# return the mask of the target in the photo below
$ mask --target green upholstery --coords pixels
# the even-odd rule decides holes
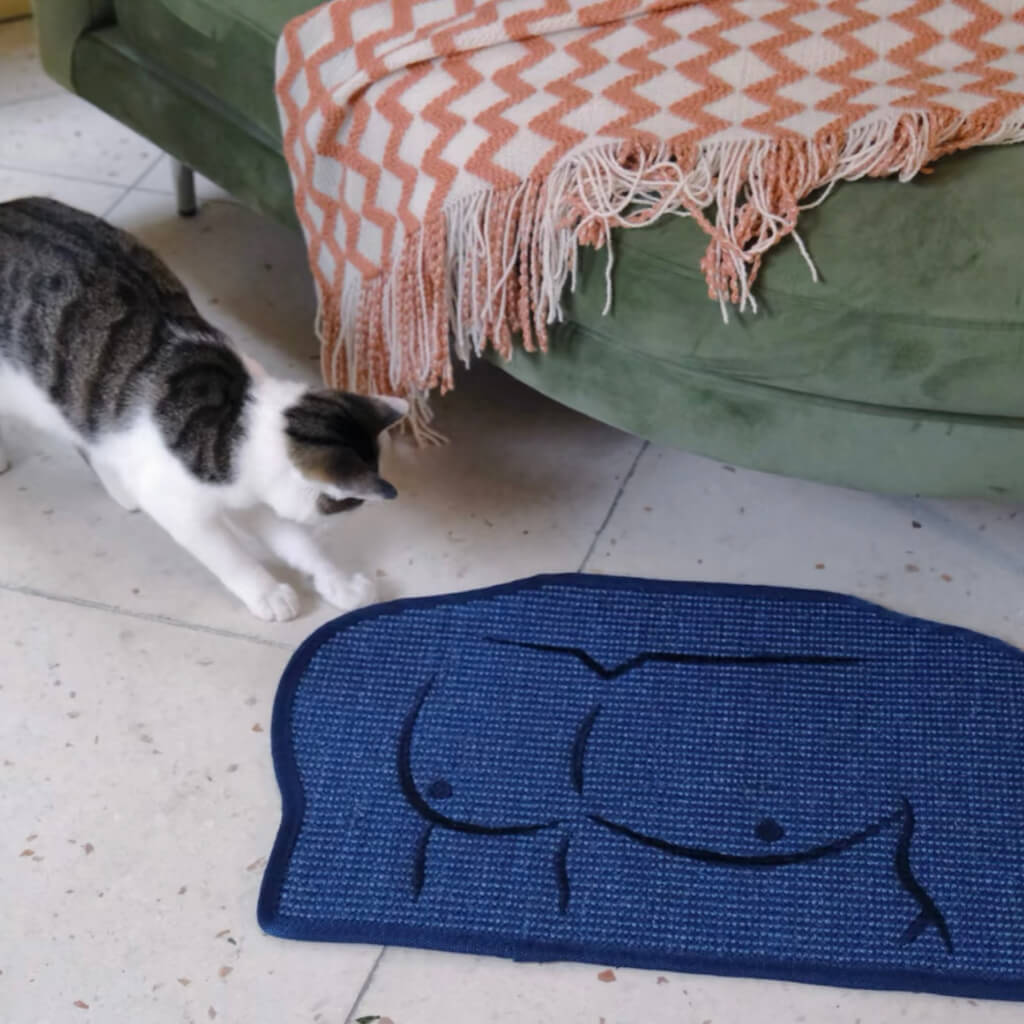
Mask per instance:
[[[649,228],[620,232],[616,243],[615,318],[602,317],[604,256],[587,262],[600,265],[580,293],[565,303],[569,318],[588,332],[612,340],[622,338],[621,316],[629,317],[629,349],[669,367],[724,376],[787,391],[891,407],[983,415],[1024,416],[1024,368],[1012,373],[1024,354],[1024,147],[1005,147],[974,151],[940,162],[932,175],[905,185],[894,179],[856,183],[837,188],[825,204],[803,214],[799,229],[824,279],[815,283],[795,244],[782,244],[768,259],[754,291],[762,308],[757,315],[733,316],[725,326],[698,269],[707,239],[689,220],[669,219]]]
[[[188,165],[198,169],[252,207],[298,229],[287,166],[278,146],[266,139],[262,132],[247,123],[239,112],[221,103],[217,98],[192,88],[188,82],[166,73],[133,49],[117,27],[93,32],[83,37],[75,47],[74,73],[77,90],[107,112],[154,141],[160,147]]]
[[[907,185],[891,179],[839,186],[824,205],[804,213],[799,228],[824,278],[815,284],[795,245],[783,245],[770,256],[758,283],[759,315],[734,315],[725,326],[698,269],[706,239],[691,221],[671,219],[650,227],[615,233],[614,315],[603,317],[605,255],[583,250],[578,293],[563,300],[567,321],[554,329],[549,353],[541,357],[518,355],[506,369],[526,383],[590,415],[648,437],[732,462],[839,484],[897,493],[1024,498],[1024,146],[976,150],[941,162],[933,173]]]
[[[287,167],[280,150],[280,133],[273,91],[274,48],[282,26],[291,18],[318,5],[310,0],[33,0],[43,66],[54,78],[139,132],[174,157],[205,174],[249,206],[297,228]]]
[[[1024,246],[1024,146],[977,151],[941,162],[933,173],[905,186],[893,180],[849,183],[801,219],[801,232],[823,277],[815,284],[794,244],[783,245],[767,260],[756,290],[762,310],[723,322],[698,269],[706,238],[692,222],[678,219],[615,235],[614,314],[603,318],[605,255],[583,250],[578,293],[565,297],[566,321],[554,328],[548,355],[517,354],[508,371],[558,400],[637,434],[757,468],[896,493],[1024,497],[1024,287],[1020,269]],[[304,0],[36,0],[42,51],[50,73],[258,209],[294,224],[272,93],[274,44],[286,19],[314,5]]]
[[[274,93],[274,50],[278,36],[289,19],[315,5],[302,0],[118,0],[114,0],[118,25],[131,45],[141,55],[210,92],[228,106],[240,110],[271,139],[281,139]]]
[[[74,90],[72,66],[75,45],[79,38],[88,30],[112,23],[115,17],[113,0],[34,0],[33,8],[40,45],[40,58],[47,73],[66,88]]]

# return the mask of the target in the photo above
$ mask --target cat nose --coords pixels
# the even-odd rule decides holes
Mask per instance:
[[[430,784],[427,790],[427,795],[433,799],[446,799],[452,796],[452,788],[449,782],[443,778],[436,780]]]
[[[756,838],[765,843],[774,843],[780,839],[785,835],[785,831],[781,825],[770,817],[766,817],[755,826],[754,833]]]

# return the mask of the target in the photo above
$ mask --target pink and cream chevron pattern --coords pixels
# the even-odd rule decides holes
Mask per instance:
[[[451,384],[452,354],[465,360],[488,344],[507,354],[518,335],[526,347],[545,346],[547,325],[559,317],[559,297],[572,276],[577,245],[606,245],[611,227],[640,226],[668,213],[692,216],[709,236],[705,270],[711,296],[724,305],[757,306],[751,288],[766,250],[796,232],[800,207],[839,180],[898,174],[905,181],[942,155],[965,147],[1024,141],[1024,0],[486,0],[332,0],[288,24],[278,46],[277,91],[294,191],[318,291],[325,377],[339,386],[416,395]]]

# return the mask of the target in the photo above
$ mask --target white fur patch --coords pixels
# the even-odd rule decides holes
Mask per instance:
[[[279,621],[293,617],[299,610],[299,600],[292,588],[276,580],[263,565],[261,555],[271,554],[311,579],[321,596],[345,611],[369,599],[373,588],[363,577],[342,575],[323,554],[309,532],[296,525],[320,520],[316,503],[323,486],[304,478],[290,458],[285,431],[285,410],[299,401],[306,385],[275,380],[251,365],[252,391],[245,413],[245,437],[234,453],[235,478],[229,484],[208,484],[196,479],[168,448],[149,411],[142,411],[131,422],[88,441],[79,436],[44,392],[25,372],[0,365],[0,414],[18,418],[83,449],[110,495],[125,508],[142,508],[261,619]],[[0,448],[0,472],[4,468]]]

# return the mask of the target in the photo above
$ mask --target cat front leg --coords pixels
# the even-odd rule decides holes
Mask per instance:
[[[218,578],[228,590],[238,597],[255,616],[266,621],[286,621],[295,617],[299,609],[298,595],[292,587],[275,579],[245,548],[228,526],[215,514],[204,514],[176,505],[170,507],[154,505],[144,501],[143,507],[170,535]]]
[[[121,476],[115,468],[106,466],[101,459],[89,453],[82,447],[77,447],[78,453],[87,466],[92,470],[110,497],[119,505],[128,512],[133,513],[139,511],[139,505],[124,483]]]
[[[347,575],[336,568],[325,554],[309,531],[297,524],[281,519],[271,509],[261,508],[250,513],[248,524],[268,549],[284,563],[311,578],[316,591],[327,602],[342,611],[351,610],[370,601],[374,590],[372,582],[361,574]]]
[[[101,459],[86,459],[110,497],[127,512],[133,513],[139,511],[139,504],[125,484],[121,475],[114,469],[105,465]]]
[[[4,447],[2,433],[0,433],[0,474],[5,473],[10,468],[11,464]]]

